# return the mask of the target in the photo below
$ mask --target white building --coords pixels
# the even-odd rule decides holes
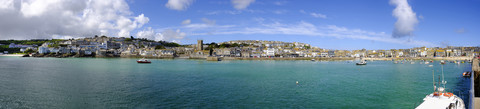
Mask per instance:
[[[49,48],[44,46],[42,46],[38,48],[38,53],[43,54],[49,53]]]
[[[275,56],[275,49],[274,48],[270,48],[266,50],[266,55],[269,56]]]
[[[427,55],[427,51],[422,51],[421,53],[420,51],[420,56],[423,57],[425,57]]]

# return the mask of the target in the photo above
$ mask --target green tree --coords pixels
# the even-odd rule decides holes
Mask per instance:
[[[155,49],[165,49],[165,47],[161,45],[157,45],[156,47],[155,45]]]
[[[308,46],[305,45],[304,48],[306,49],[310,49],[312,47]]]
[[[127,38],[123,41],[130,42],[133,40],[131,38]]]
[[[179,47],[180,45],[180,44],[173,42],[159,41],[158,40],[159,43],[166,47]]]
[[[30,53],[34,53],[35,51],[31,49],[27,49],[27,50],[23,52],[29,54]]]

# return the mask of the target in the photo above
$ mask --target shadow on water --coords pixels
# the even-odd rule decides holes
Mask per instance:
[[[462,74],[464,72],[455,72],[458,73],[458,77],[457,77],[459,81],[456,83],[455,87],[451,92],[460,97],[464,101],[466,109],[468,109],[470,104],[470,92],[469,92],[471,88],[471,78],[469,77],[463,77]],[[469,64],[467,67],[466,65],[463,71],[471,71],[471,67]]]

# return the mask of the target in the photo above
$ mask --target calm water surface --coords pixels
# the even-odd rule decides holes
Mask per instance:
[[[435,70],[435,76],[441,75],[441,65],[437,62],[433,63],[434,67],[422,64],[418,61],[414,64],[394,64],[390,61],[371,61],[365,66],[356,66],[354,61],[332,61],[328,62],[296,61],[230,61],[210,62],[202,60],[152,60],[152,64],[136,64],[135,59],[81,58],[38,58],[0,57],[0,108],[414,108],[415,104],[419,104],[425,96],[433,91],[432,82],[432,70]],[[447,88],[468,101],[468,92],[470,85],[470,80],[461,76],[462,72],[472,68],[467,63],[458,65],[448,62],[444,67],[445,80],[448,81]]]

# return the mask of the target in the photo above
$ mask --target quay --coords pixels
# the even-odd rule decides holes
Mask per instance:
[[[475,109],[480,109],[480,78],[480,71],[479,60],[478,58],[474,58],[472,64],[472,71],[474,75],[472,76],[473,80],[472,82],[473,82],[472,86],[473,88],[471,89],[473,93],[472,95],[471,93],[471,97],[473,101],[474,102],[469,102],[474,105],[469,105]]]

